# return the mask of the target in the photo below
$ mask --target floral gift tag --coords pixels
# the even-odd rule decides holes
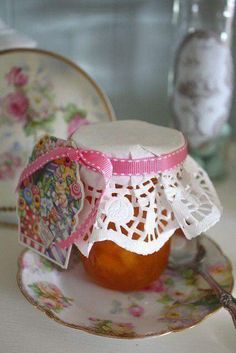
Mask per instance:
[[[23,181],[19,191],[18,211],[20,228],[20,243],[31,248],[42,255],[63,268],[67,268],[68,263],[71,251],[71,246],[66,249],[59,248],[56,243],[61,240],[65,240],[76,228],[78,221],[78,215],[83,205],[83,185],[79,179],[78,166],[76,163],[68,158],[60,158],[48,163],[42,168]],[[53,137],[46,136],[38,142],[33,151],[30,161],[31,162],[51,149],[57,147],[71,146],[71,142],[58,139]]]

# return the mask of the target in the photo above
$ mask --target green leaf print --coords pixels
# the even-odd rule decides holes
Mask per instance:
[[[28,136],[39,130],[43,130],[46,132],[52,132],[51,124],[55,119],[56,116],[54,115],[50,116],[48,116],[47,119],[42,120],[38,121],[34,121],[30,120],[24,127],[25,134]]]
[[[174,280],[173,279],[169,277],[170,278],[168,278],[163,282],[168,286],[172,286],[174,284]]]
[[[210,307],[211,309],[219,306],[219,301],[217,297],[214,295],[211,294],[207,295],[203,297],[199,300],[193,303],[198,306],[198,305],[203,306]]]
[[[68,123],[70,122],[72,118],[76,115],[80,115],[83,118],[85,118],[87,114],[85,110],[81,109],[78,108],[75,104],[71,103],[68,103],[64,108],[64,112],[65,112],[64,116],[64,120]]]
[[[167,294],[162,295],[158,300],[157,298],[157,301],[158,303],[167,304],[173,301],[171,297]]]
[[[41,296],[42,294],[42,292],[41,291],[35,283],[31,284],[27,286],[32,289],[36,296]]]

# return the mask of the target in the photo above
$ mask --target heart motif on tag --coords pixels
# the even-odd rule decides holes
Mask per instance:
[[[39,170],[29,177],[25,179],[19,189],[19,195],[18,210],[20,229],[20,242],[38,252],[63,268],[67,267],[71,250],[71,246],[66,249],[61,249],[55,244],[59,241],[67,239],[76,228],[78,224],[78,215],[83,206],[84,193],[82,181],[80,181],[78,164],[66,157],[51,161],[46,164]],[[30,158],[30,162],[57,146],[71,146],[71,141],[65,141],[57,139],[53,137],[46,136],[36,145]]]

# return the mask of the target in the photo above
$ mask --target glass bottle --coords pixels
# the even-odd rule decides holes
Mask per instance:
[[[175,51],[172,74],[172,81],[171,104],[175,124],[185,135],[188,141],[190,152],[207,171],[210,177],[222,177],[225,173],[225,161],[227,153],[227,148],[231,130],[228,121],[231,109],[233,86],[233,63],[231,51],[232,24],[235,6],[235,0],[175,0],[173,4],[173,23],[175,30]]]

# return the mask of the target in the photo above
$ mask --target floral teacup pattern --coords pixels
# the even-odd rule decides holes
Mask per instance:
[[[69,103],[64,106],[59,106],[56,102],[53,83],[47,75],[43,67],[39,67],[36,73],[32,76],[29,66],[26,65],[21,67],[17,66],[13,66],[10,71],[6,73],[5,78],[6,84],[9,89],[7,93],[0,98],[0,127],[16,125],[20,125],[26,137],[31,135],[35,141],[41,133],[54,133],[56,120],[59,115],[63,117],[65,126],[67,125],[66,137],[70,135],[80,126],[88,123],[86,111],[78,107],[74,103]],[[0,180],[5,178],[14,177],[16,169],[22,165],[22,158],[20,158],[19,143],[17,152],[17,146],[15,141],[10,150],[0,154]]]
[[[60,289],[56,286],[48,282],[43,281],[39,281],[29,285],[29,287],[37,298],[38,300],[38,304],[46,309],[49,309],[57,313],[61,312],[64,308],[67,308],[72,305],[73,299],[64,296]]]
[[[81,126],[93,122],[111,120],[114,115],[108,99],[92,80],[78,67],[65,59],[53,54],[37,49],[30,49],[20,50],[16,49],[0,55],[0,138],[1,142],[0,151],[0,187],[1,191],[0,212],[7,209],[14,210],[16,204],[15,189],[17,181],[21,171],[25,165],[33,146],[39,138],[45,134],[49,134],[65,139],[72,135],[75,130]],[[4,214],[0,214],[0,220],[5,221]],[[16,222],[16,217],[12,215],[12,222]]]

